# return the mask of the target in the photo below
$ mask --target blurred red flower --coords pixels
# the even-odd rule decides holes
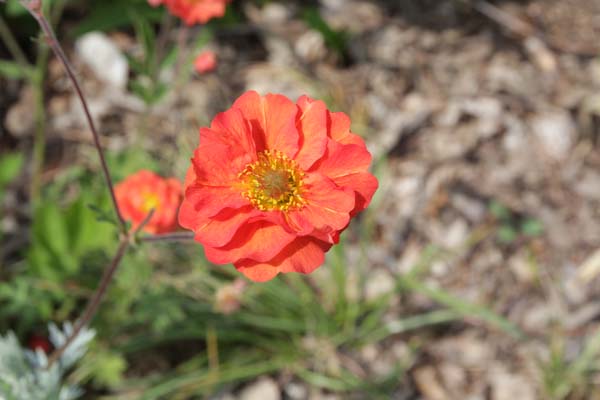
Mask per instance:
[[[211,19],[217,17],[222,17],[225,13],[227,4],[230,0],[149,0],[152,4],[162,2],[172,14],[180,18],[188,25],[201,24],[205,24]]]
[[[200,74],[206,73],[212,71],[216,68],[217,64],[216,54],[213,51],[207,50],[201,53],[195,58],[194,63],[194,67],[196,71]]]
[[[182,198],[182,187],[180,182],[173,178],[164,178],[148,170],[140,170],[115,186],[115,194],[123,218],[132,222],[134,230],[144,220],[150,211],[154,209],[154,214],[143,230],[152,234],[172,232],[177,228],[177,214]]]
[[[162,4],[163,2],[163,0],[148,0],[148,2],[151,6],[156,7]]]
[[[30,336],[27,344],[28,348],[34,351],[38,349],[42,350],[45,353],[49,354],[53,347],[49,340],[45,336],[34,334]]]
[[[215,264],[231,263],[252,281],[268,281],[279,273],[293,272],[310,273],[324,262],[324,252],[339,241],[339,233],[348,226],[351,217],[367,207],[378,185],[377,180],[367,170],[372,159],[362,139],[350,131],[350,119],[343,113],[330,112],[324,103],[302,95],[295,104],[284,96],[269,94],[263,97],[252,91],[242,95],[229,110],[217,115],[209,128],[200,128],[200,143],[195,152],[186,177],[184,198],[179,214],[180,225],[195,232],[195,240],[204,245],[206,257]]]

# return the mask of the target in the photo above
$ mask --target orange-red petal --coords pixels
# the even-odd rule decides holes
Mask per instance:
[[[206,224],[208,218],[212,217],[225,208],[240,208],[248,205],[248,201],[242,197],[238,190],[228,187],[220,187],[204,186],[195,183],[187,187],[185,193],[185,197],[179,212],[179,222],[182,227],[192,230],[196,230],[197,228]]]
[[[265,282],[270,280],[277,276],[280,272],[278,268],[269,264],[263,263],[258,263],[246,260],[234,264],[239,271],[249,279],[255,282]],[[248,261],[247,265],[244,261]]]
[[[298,99],[297,103],[301,111],[297,123],[298,130],[301,132],[301,139],[300,148],[295,158],[296,161],[302,169],[307,170],[319,159],[323,156],[327,147],[327,111],[325,103],[313,100],[306,96],[303,96]]]
[[[262,213],[250,205],[248,205],[240,209],[226,208],[214,216],[206,220],[206,223],[195,228],[195,240],[211,247],[220,247],[229,243],[242,224],[246,223],[252,218]]]
[[[343,145],[331,140],[328,143],[327,155],[313,168],[318,172],[327,176],[333,180],[337,186],[349,188],[357,192],[357,199],[354,210],[359,211],[367,207],[372,197],[378,186],[377,179],[367,171],[372,159],[370,154],[364,145],[348,144]]]
[[[172,14],[177,16],[183,20],[188,25],[201,24],[205,24],[211,19],[217,17],[222,17],[225,13],[227,0],[163,0],[162,3],[164,3]]]
[[[177,180],[172,178],[166,179],[148,170],[142,170],[129,176],[123,181],[115,185],[115,195],[121,214],[125,220],[131,221],[133,229],[137,228],[148,215],[151,209],[155,209],[152,217],[144,227],[144,231],[151,233],[165,233],[177,229],[177,213],[182,199],[182,184]]]
[[[329,232],[335,230],[342,229],[347,226],[350,217],[349,213],[353,210],[355,202],[355,196],[354,192],[348,189],[337,186],[332,180],[325,176],[315,173],[309,173],[305,178],[306,189],[303,196],[307,204],[301,209],[288,212],[287,219],[292,227],[296,228],[299,235],[304,235],[309,234],[314,230]]]
[[[278,150],[285,154],[291,158],[295,156],[298,151],[299,143],[299,135],[295,123],[298,112],[298,108],[294,103],[284,96],[275,94],[268,94],[264,97],[253,91],[249,91],[238,98],[231,108],[237,108],[243,113],[244,117],[250,121],[253,131],[257,151],[270,150]]]
[[[237,182],[238,175],[246,165],[256,159],[256,149],[250,126],[239,110],[230,110],[216,116],[210,128],[200,128],[200,143],[194,154],[193,162],[197,181],[206,185],[217,186],[227,186]]]
[[[288,244],[295,238],[295,235],[288,233],[280,226],[264,221],[259,221],[246,224],[239,228],[231,241],[226,245],[218,248],[205,245],[205,253],[208,260],[217,264],[236,262],[244,258],[263,262],[273,258],[277,254]]]
[[[346,114],[342,112],[330,112],[329,114],[330,122],[330,127],[329,131],[331,138],[340,143],[341,144],[352,144],[365,145],[361,137],[351,132],[350,128],[351,124],[350,118]]]
[[[244,259],[234,264],[236,268],[251,280],[261,282],[269,280],[276,276],[279,272],[283,273],[296,272],[306,274],[310,273],[324,263],[325,253],[332,245],[309,237],[300,237],[284,248],[278,255],[268,262],[260,262]]]
[[[219,143],[227,146],[231,148],[235,155],[243,153],[256,153],[256,147],[250,124],[244,117],[243,113],[237,109],[231,109],[216,115],[211,124],[210,130],[205,131],[200,137],[200,143]]]
[[[378,181],[372,174],[365,172],[363,173],[358,173],[346,175],[334,179],[334,182],[338,185],[343,187],[350,188],[356,192],[356,199],[354,208],[350,215],[352,216],[368,207],[373,196],[378,187]]]

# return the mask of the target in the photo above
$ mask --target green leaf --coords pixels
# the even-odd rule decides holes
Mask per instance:
[[[160,63],[159,69],[162,70],[166,68],[170,67],[174,65],[178,58],[179,50],[179,48],[174,46],[169,50],[167,54]]]
[[[347,48],[348,36],[346,32],[333,30],[321,16],[319,10],[315,7],[309,7],[304,11],[303,16],[304,21],[313,29],[321,33],[327,46],[342,56],[346,53]]]
[[[88,364],[86,370],[88,370],[91,377],[95,384],[108,387],[115,386],[121,383],[123,379],[123,374],[127,367],[127,363],[123,356],[117,353],[106,350],[100,350],[96,353],[92,353],[85,359]]]
[[[107,31],[131,25],[131,13],[147,19],[153,22],[159,22],[163,16],[164,10],[162,8],[153,8],[148,5],[147,1],[135,1],[129,0],[125,1],[119,0],[98,0],[90,7],[90,11],[82,21],[78,22],[77,27],[73,33],[75,37],[91,31]]]
[[[521,231],[524,235],[532,237],[536,237],[541,235],[544,230],[542,222],[536,219],[532,218],[528,218],[522,223],[521,227]]]
[[[19,64],[13,61],[4,60],[0,60],[0,74],[8,79],[25,79],[32,76],[33,72],[31,68],[25,68]]]
[[[61,254],[70,251],[70,245],[68,242],[68,231],[63,219],[64,215],[55,204],[50,203],[39,207],[36,213],[34,225],[33,229],[37,239],[46,245],[50,249],[56,253]]]
[[[507,220],[511,218],[512,214],[508,208],[499,202],[495,200],[492,200],[489,205],[488,207],[490,212],[496,219],[501,220]]]
[[[134,26],[137,41],[142,44],[144,51],[144,63],[146,68],[144,72],[150,75],[152,74],[152,65],[154,60],[154,56],[156,48],[156,39],[153,28],[147,19],[140,16],[133,11],[130,11],[130,18]]]
[[[468,302],[449,293],[441,289],[431,287],[424,284],[418,279],[407,275],[398,277],[397,284],[399,288],[416,292],[426,296],[431,299],[457,313],[467,318],[475,318],[480,320],[509,334],[515,338],[522,339],[525,337],[522,331],[515,325],[504,317],[497,314],[488,307]]]
[[[14,180],[20,172],[23,164],[24,158],[23,154],[19,153],[13,153],[11,154],[5,154],[0,157],[0,187],[4,186]]]
[[[512,227],[508,225],[504,225],[499,228],[497,232],[497,239],[504,243],[511,243],[516,240],[518,236],[518,232]]]
[[[88,207],[87,203],[94,200],[84,194],[71,205],[65,214],[65,223],[69,232],[69,239],[72,251],[76,256],[80,257],[93,250],[106,248],[111,243],[113,227],[103,223],[98,223],[95,212]]]
[[[6,14],[11,17],[16,17],[21,16],[27,14],[27,11],[24,6],[20,4],[19,0],[8,0],[6,4]]]
[[[38,276],[53,280],[61,280],[66,272],[68,276],[78,271],[79,267],[79,262],[71,247],[68,228],[64,219],[65,215],[56,204],[50,203],[46,203],[37,209],[34,216],[33,233],[33,242],[29,252],[28,257],[32,268]]]

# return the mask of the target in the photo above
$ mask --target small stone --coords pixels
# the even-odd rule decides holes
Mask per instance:
[[[561,160],[566,158],[574,145],[576,140],[576,128],[572,118],[566,111],[560,110],[551,111],[535,116],[530,122],[531,130],[547,155],[555,160]]]
[[[536,393],[530,381],[521,375],[511,374],[503,368],[498,367],[493,369],[490,373],[491,393],[491,400],[536,400]]]
[[[551,304],[543,302],[528,305],[527,310],[522,320],[521,324],[524,329],[529,332],[545,332],[554,318],[556,318],[556,313]]]
[[[525,283],[527,284],[534,283],[538,277],[536,269],[528,259],[527,254],[517,253],[511,257],[508,261],[508,265],[510,269],[513,273],[519,282]]]
[[[321,14],[330,27],[335,30],[341,30],[348,31],[354,34],[362,33],[379,28],[382,25],[384,16],[381,7],[374,3],[369,1],[353,0],[321,0]]]
[[[365,288],[365,295],[368,300],[373,300],[379,298],[379,297],[392,291],[395,285],[395,282],[393,278],[387,271],[383,270],[377,270],[369,275]]]
[[[468,375],[465,369],[455,364],[450,363],[442,362],[438,367],[439,374],[444,385],[450,391],[456,393],[464,393],[466,388],[468,387]]]
[[[444,239],[442,244],[446,247],[450,249],[454,249],[464,245],[468,237],[469,232],[469,228],[467,223],[462,219],[456,219],[448,228],[444,235]]]
[[[123,55],[119,49],[111,40],[108,36],[100,32],[91,32],[84,35],[74,44],[78,55],[83,62],[90,67],[98,79],[116,88],[124,90],[127,85],[128,73],[128,65],[127,60]]]
[[[311,63],[322,60],[326,56],[327,52],[325,41],[322,34],[315,30],[308,30],[299,37],[296,41],[294,47],[295,52],[304,62]]]
[[[287,397],[291,400],[303,400],[307,399],[308,395],[308,391],[307,387],[303,384],[298,382],[291,382],[286,385],[284,390]]]
[[[470,222],[477,223],[483,220],[487,213],[487,209],[485,203],[477,198],[468,196],[468,195],[461,193],[453,193],[451,196],[451,203],[461,214],[467,218]]]
[[[595,171],[589,170],[583,174],[582,178],[578,179],[574,182],[575,190],[579,195],[587,199],[593,200],[600,201],[600,173]]]
[[[31,87],[27,86],[21,92],[18,102],[9,109],[5,117],[5,125],[7,130],[15,137],[23,137],[32,134],[35,127],[34,111],[35,107],[34,91]]]
[[[262,10],[262,18],[264,22],[269,25],[275,25],[282,24],[289,20],[292,15],[292,11],[289,7],[282,3],[278,2],[270,2],[264,6]]]
[[[490,97],[481,97],[479,98],[470,99],[462,104],[463,109],[466,114],[474,116],[478,119],[477,128],[478,137],[485,139],[490,137],[498,132],[500,128],[503,106],[498,99]]]
[[[281,396],[279,388],[276,382],[271,378],[267,377],[263,377],[247,386],[243,389],[239,395],[239,400],[280,400]]]
[[[317,87],[311,85],[310,80],[306,77],[298,70],[293,68],[277,65],[272,62],[268,63],[259,63],[247,68],[244,75],[246,90],[255,90],[259,93],[263,94],[270,93],[279,93],[291,98],[296,99],[304,94],[318,98],[318,91]]]
[[[420,393],[428,400],[449,400],[450,398],[447,393],[442,384],[440,383],[435,370],[433,366],[424,366],[414,370],[413,376]]]

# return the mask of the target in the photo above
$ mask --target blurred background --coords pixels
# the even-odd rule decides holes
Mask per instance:
[[[82,84],[99,128],[113,178],[118,181],[142,168],[182,179],[198,139],[198,130],[246,90],[281,93],[295,99],[303,93],[325,101],[331,110],[346,112],[374,155],[373,172],[381,182],[372,204],[351,225],[320,269],[310,276],[285,275],[265,284],[248,283],[232,266],[210,266],[197,243],[141,245],[127,255],[92,326],[97,333],[85,356],[65,373],[64,382],[82,387],[85,399],[429,399],[515,400],[600,398],[600,50],[600,0],[542,0],[520,1],[437,0],[408,1],[328,0],[299,1],[234,0],[224,17],[205,25],[186,28],[162,7],[151,8],[145,0],[44,0],[60,40]],[[16,1],[10,0],[0,6],[0,335],[13,331],[24,348],[51,351],[46,324],[76,320],[119,243],[90,131],[64,70],[40,37],[36,23]],[[217,63],[210,71],[194,71],[193,58],[207,49],[216,53]]]

